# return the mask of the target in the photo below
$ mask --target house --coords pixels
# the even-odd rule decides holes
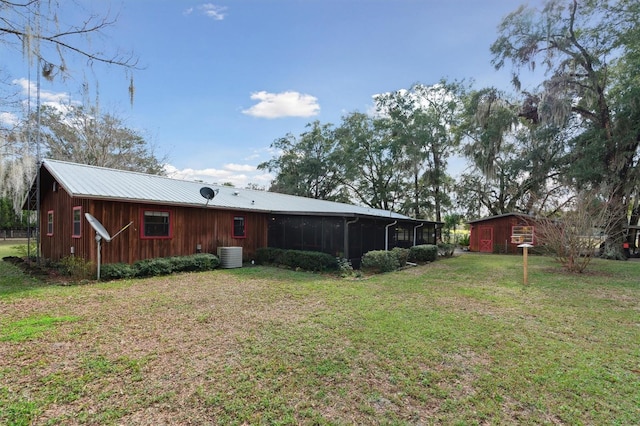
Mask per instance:
[[[144,259],[194,254],[198,252],[217,253],[218,247],[242,247],[243,260],[253,259],[258,248],[265,247],[317,251],[351,259],[357,266],[363,254],[371,250],[381,250],[435,242],[436,229],[443,223],[415,219],[389,211],[302,197],[173,179],[166,177],[45,159],[39,166],[40,190],[35,178],[23,208],[36,211],[39,197],[41,256],[56,261],[71,255],[95,262],[97,258],[96,233],[85,217],[86,212],[96,219],[112,237],[111,241],[101,243],[101,263],[131,263]]]
[[[470,243],[469,250],[473,252],[494,253],[519,253],[518,245],[524,243],[536,244],[535,232],[536,222],[535,217],[530,215],[519,213],[508,213],[484,218],[467,222],[470,226]]]

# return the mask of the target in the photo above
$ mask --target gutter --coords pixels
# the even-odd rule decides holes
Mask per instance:
[[[389,241],[389,235],[388,231],[390,227],[395,225],[399,222],[397,220],[385,226],[385,251],[388,251]]]
[[[423,221],[422,223],[414,227],[413,232],[413,246],[416,246],[417,234],[417,229],[423,227],[425,223]]]
[[[353,220],[349,221],[348,222],[346,216],[344,219],[344,240],[343,244],[344,248],[344,257],[345,259],[349,259],[349,231],[348,229],[350,224],[354,224],[359,221],[359,217],[357,217]]]

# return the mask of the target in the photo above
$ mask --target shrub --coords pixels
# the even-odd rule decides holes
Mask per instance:
[[[416,262],[431,262],[437,260],[438,252],[438,247],[435,245],[426,244],[414,246],[409,249],[409,260]]]
[[[398,266],[398,267],[402,267],[406,265],[406,264],[409,259],[409,249],[397,247],[396,247],[391,250],[392,255],[394,255],[396,259]]]
[[[189,256],[189,257],[193,263],[195,269],[192,270],[197,271],[213,270],[217,268],[220,264],[220,259],[216,256],[212,254],[206,253],[202,253],[198,254]]]
[[[126,263],[116,263],[114,264],[106,264],[101,266],[101,279],[110,280],[133,278],[136,274],[136,270],[130,265]]]
[[[339,267],[336,258],[326,253],[310,251],[294,250],[288,250],[273,248],[261,248],[257,250],[256,257],[257,263],[264,264],[280,265],[289,267],[293,269],[300,269],[310,271],[322,271],[335,270]]]
[[[470,235],[468,234],[464,234],[459,238],[458,242],[460,246],[466,247],[470,245]]]
[[[135,277],[146,277],[166,275],[171,274],[172,270],[172,265],[170,261],[166,258],[156,258],[154,259],[147,259],[140,261],[134,263],[134,268],[136,272]]]
[[[179,256],[168,258],[171,265],[172,272],[178,272],[199,271],[212,270],[219,266],[220,262],[218,257],[212,254],[206,253],[202,253],[198,254],[185,256]]]
[[[26,258],[28,254],[30,254],[32,258],[36,257],[37,251],[37,244],[35,241],[31,241],[29,244],[25,244],[17,245],[10,247],[21,257]]]
[[[389,251],[379,250],[376,250],[365,253],[362,259],[361,267],[364,269],[380,272],[388,272],[393,271],[399,268],[398,258],[395,254]]]
[[[452,257],[454,253],[455,248],[455,244],[442,243],[438,243],[437,246],[438,251],[438,255],[442,257]]]
[[[63,258],[55,264],[56,269],[62,274],[68,276],[78,279],[82,279],[87,278],[91,275],[92,271],[92,263],[80,257],[68,256]]]
[[[130,265],[125,263],[107,264],[103,265],[101,269],[101,278],[106,279],[119,279],[137,277],[144,277],[168,275],[174,272],[203,271],[212,270],[218,267],[220,263],[219,258],[213,254],[205,253],[185,256],[177,256],[166,258],[158,258],[142,260]]]
[[[276,265],[281,263],[280,259],[286,250],[281,249],[277,248],[272,248],[269,247],[265,248],[258,248],[256,251],[256,263],[265,265],[266,264],[272,264]]]
[[[352,266],[351,262],[349,259],[337,257],[336,260],[337,264],[337,268],[340,273],[341,278],[346,278],[354,275],[354,270]]]

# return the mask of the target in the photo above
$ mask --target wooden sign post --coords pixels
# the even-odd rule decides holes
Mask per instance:
[[[528,249],[534,247],[533,245],[528,243],[524,243],[517,246],[519,248],[523,248],[523,269],[524,285],[526,286],[528,283]]]

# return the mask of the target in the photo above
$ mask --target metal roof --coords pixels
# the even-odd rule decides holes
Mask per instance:
[[[353,217],[360,216],[427,222],[393,212],[348,204],[256,190],[242,189],[221,185],[175,179],[161,176],[46,159],[42,165],[62,187],[73,197],[121,201],[204,207],[215,209],[229,209],[280,214],[320,215]],[[200,189],[204,186],[219,190],[218,194],[209,202],[201,196]]]
[[[514,216],[531,219],[536,219],[536,217],[535,216],[524,213],[510,212],[512,213],[506,213],[498,215],[490,216],[472,220],[466,222],[469,224],[473,224],[475,223],[487,221],[505,217]]]

